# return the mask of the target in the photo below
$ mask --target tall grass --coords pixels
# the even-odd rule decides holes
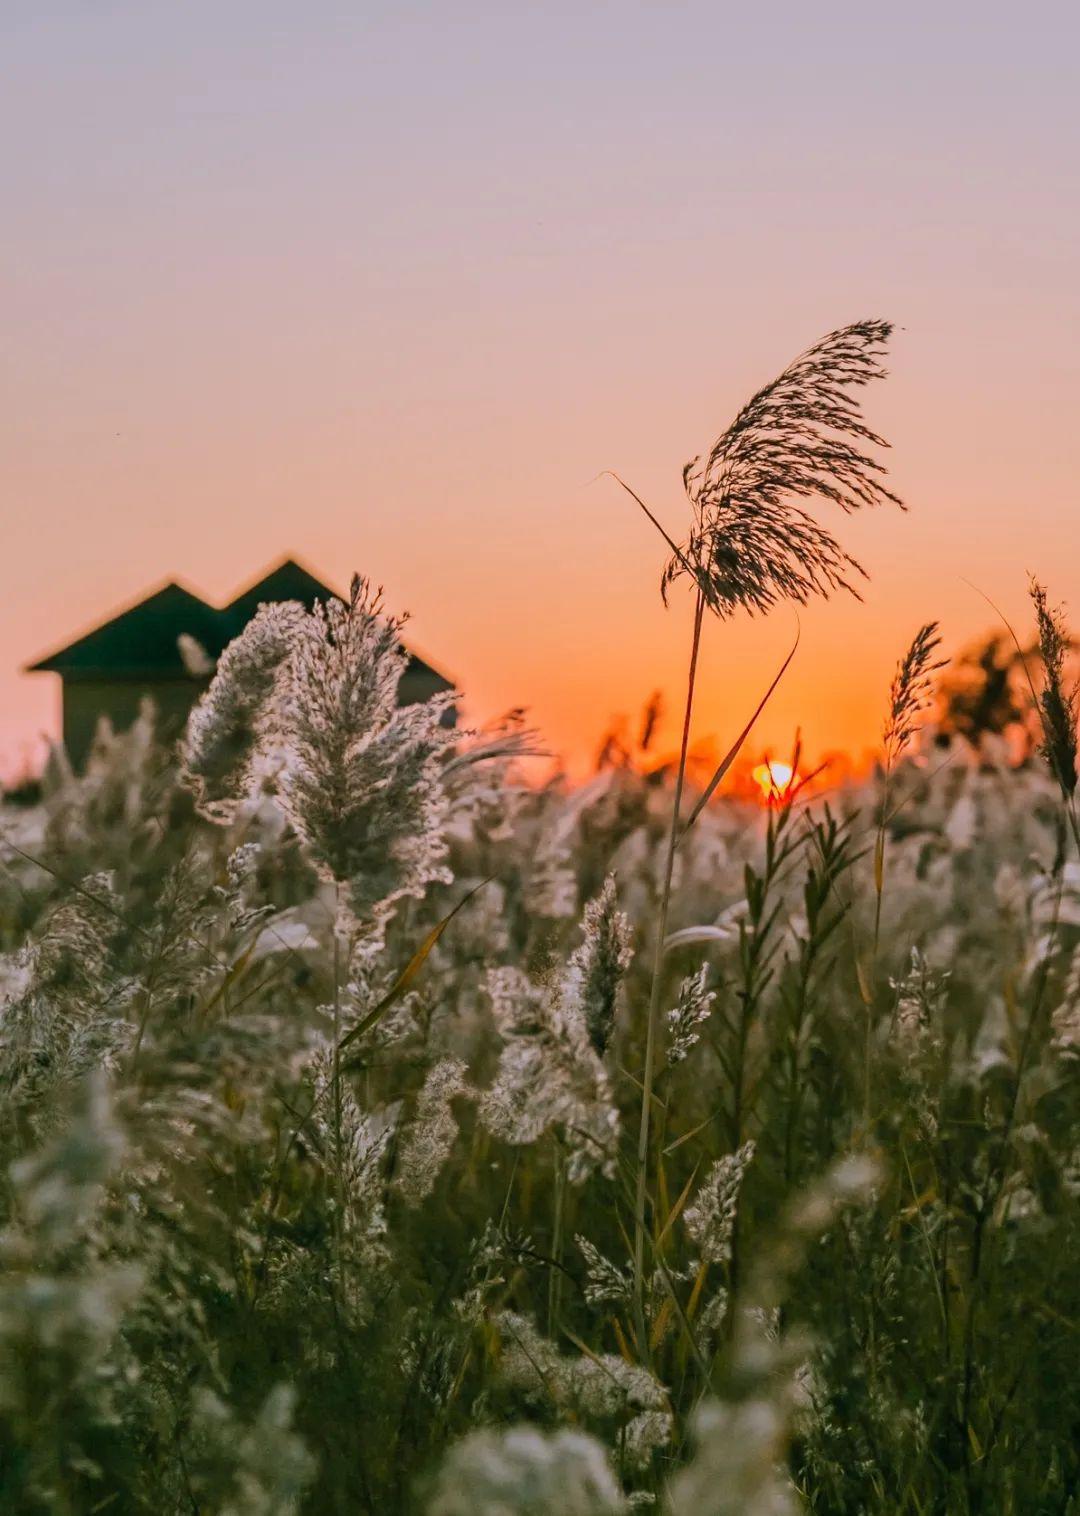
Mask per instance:
[[[865,426],[855,391],[885,374],[879,356],[893,330],[887,321],[862,321],[826,335],[751,398],[705,456],[692,459],[683,470],[684,487],[693,512],[686,545],[678,547],[662,532],[674,551],[660,582],[665,599],[669,585],[686,575],[695,586],[693,626],[683,727],[657,918],[641,1100],[634,1219],[634,1297],[639,1353],[648,1354],[645,1314],[645,1240],[656,1046],[663,988],[666,933],[705,608],[724,620],[738,610],[761,613],[784,601],[804,604],[814,596],[828,598],[836,589],[854,592],[846,574],[864,572],[823,526],[796,503],[801,499],[830,501],[847,513],[886,501],[901,503],[882,483],[883,467],[863,448],[886,444]]]
[[[1076,1513],[1080,1496],[1076,1335],[1080,1312],[1080,865],[1074,832],[1075,730],[1064,618],[1035,593],[1042,671],[1031,668],[1031,711],[1046,755],[1013,770],[964,745],[937,747],[925,687],[936,663],[933,628],[924,629],[882,702],[895,737],[876,772],[825,797],[797,784],[765,808],[724,796],[699,809],[684,762],[661,776],[611,762],[586,785],[526,783],[520,766],[534,739],[515,722],[482,734],[448,730],[441,703],[398,709],[399,625],[361,581],[340,607],[266,609],[224,656],[179,754],[159,748],[149,713],[120,737],[103,730],[83,776],[51,763],[40,807],[0,810],[0,1508],[13,1513],[423,1513],[433,1516],[598,1516],[650,1508],[672,1515]],[[692,577],[695,646],[735,592],[720,530],[730,491],[678,551]],[[843,449],[812,480],[861,499]],[[732,457],[773,466],[744,423],[730,432]],[[786,598],[795,581],[758,575],[752,609]],[[690,480],[719,478],[716,449]],[[841,379],[856,355],[840,333]]]

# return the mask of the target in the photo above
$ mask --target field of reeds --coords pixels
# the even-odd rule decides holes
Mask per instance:
[[[119,736],[104,729],[81,776],[54,753],[35,805],[0,805],[0,1507],[6,1513],[415,1513],[430,1516],[605,1516],[640,1508],[672,1516],[779,1516],[787,1512],[1036,1516],[1080,1511],[1080,845],[1074,808],[1076,727],[1063,620],[1036,584],[1025,758],[932,726],[941,659],[934,627],[916,633],[881,701],[882,754],[875,772],[837,788],[796,781],[765,806],[686,777],[696,653],[727,615],[842,589],[859,570],[798,502],[890,503],[851,393],[878,370],[885,324],[865,323],[825,340],[752,401],[686,478],[695,518],[664,583],[689,581],[689,685],[681,758],[652,770],[620,750],[586,783],[536,782],[536,737],[516,722],[476,733],[448,724],[445,699],[398,708],[399,625],[362,580],[346,604],[265,607],[224,654],[178,750],[156,742],[151,712]]]

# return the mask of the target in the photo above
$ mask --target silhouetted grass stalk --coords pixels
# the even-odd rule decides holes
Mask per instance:
[[[886,444],[863,423],[857,391],[885,374],[881,356],[893,328],[888,321],[859,321],[824,336],[751,398],[707,453],[692,459],[683,470],[684,488],[693,511],[690,532],[683,546],[674,542],[641,498],[615,475],[673,550],[661,580],[661,596],[683,574],[694,581],[696,593],[694,628],[682,740],[659,911],[647,1026],[634,1211],[633,1295],[639,1350],[644,1358],[648,1352],[644,1315],[644,1249],[651,1110],[665,940],[704,606],[724,620],[741,610],[764,614],[783,600],[799,604],[843,590],[857,593],[850,579],[865,572],[825,528],[798,505],[799,500],[826,499],[848,513],[869,505],[901,502],[883,483],[884,468],[864,448]]]
[[[875,909],[871,971],[864,993],[866,1020],[864,1059],[864,1125],[869,1136],[872,1093],[872,1051],[877,961],[879,954],[891,785],[896,764],[919,728],[919,717],[931,698],[933,676],[945,666],[945,660],[935,660],[934,656],[940,646],[937,622],[929,622],[920,627],[902,659],[898,662],[890,690],[889,708],[884,730],[884,774],[874,854]]]
[[[691,722],[705,601],[700,587],[696,597],[679,761],[677,770],[662,885],[657,916],[655,944],[646,1032],[646,1043],[638,1140],[634,1219],[633,1282],[635,1325],[640,1355],[648,1357],[648,1341],[644,1309],[644,1271],[646,1208],[652,1104],[667,929],[675,855],[679,834],[680,811],[685,779]]]

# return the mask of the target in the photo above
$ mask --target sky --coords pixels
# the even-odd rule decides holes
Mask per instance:
[[[17,771],[59,727],[58,680],[19,668],[171,577],[220,603],[287,552],[340,588],[356,569],[384,585],[389,606],[411,612],[411,643],[460,684],[472,719],[527,705],[550,745],[583,771],[612,716],[634,717],[656,687],[668,696],[667,741],[676,739],[692,609],[683,592],[664,610],[658,588],[665,544],[602,470],[617,469],[677,537],[688,520],[681,465],[710,445],[751,392],[824,331],[869,315],[896,321],[889,380],[865,393],[868,420],[891,441],[891,481],[910,509],[828,521],[872,575],[863,602],[833,600],[802,612],[800,650],[755,735],[756,748],[786,749],[799,725],[809,753],[874,747],[895,662],[922,621],[939,618],[949,652],[975,638],[993,618],[979,591],[1022,621],[1029,570],[1080,611],[1080,555],[1075,551],[1080,457],[1080,9],[1071,4],[773,4],[351,3],[226,0],[0,0],[0,287],[4,335],[0,390],[0,773]],[[707,626],[694,731],[727,747],[795,638],[795,613]]]

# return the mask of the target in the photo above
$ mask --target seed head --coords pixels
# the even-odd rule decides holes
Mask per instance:
[[[1077,686],[1066,689],[1064,671],[1065,658],[1071,644],[1062,608],[1049,606],[1045,588],[1032,577],[1030,592],[1036,616],[1040,653],[1044,669],[1044,687],[1038,702],[1044,737],[1042,750],[1065,796],[1072,796],[1077,784]]]
[[[890,690],[889,711],[884,730],[884,743],[889,763],[895,761],[917,730],[919,715],[929,703],[932,693],[934,673],[946,666],[947,660],[935,660],[934,656],[941,645],[937,622],[931,622],[920,628],[903,658],[898,662]]]
[[[864,424],[858,399],[851,392],[886,374],[880,358],[893,326],[886,321],[858,321],[823,338],[750,399],[707,455],[696,457],[684,468],[684,484],[695,514],[688,541],[667,564],[662,580],[662,593],[680,574],[691,573],[712,611],[725,618],[739,608],[762,613],[783,599],[799,603],[843,589],[857,594],[848,576],[866,575],[857,562],[841,549],[834,537],[795,502],[799,499],[826,498],[846,513],[884,502],[902,503],[883,483],[884,468],[863,447],[888,445]]]
[[[582,926],[584,940],[573,956],[569,965],[567,991],[570,997],[576,997],[589,1041],[597,1055],[602,1057],[609,1045],[614,1025],[616,1000],[620,984],[633,955],[630,926],[625,914],[617,909],[614,876],[608,876],[599,895],[586,904]]]

